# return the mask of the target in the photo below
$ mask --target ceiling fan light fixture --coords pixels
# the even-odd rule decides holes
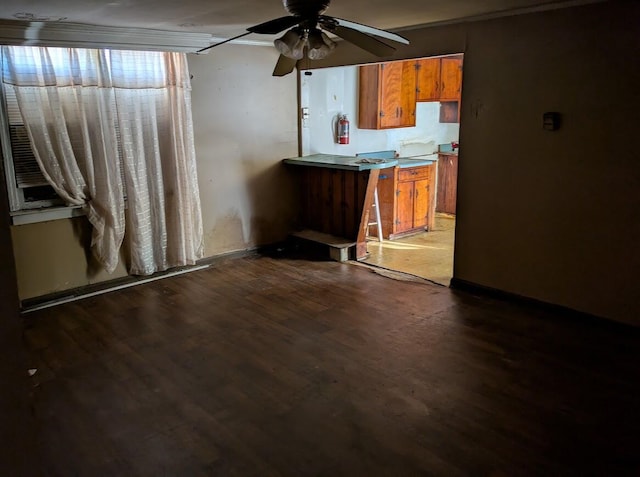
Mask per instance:
[[[317,29],[309,32],[308,39],[308,57],[312,60],[321,60],[328,56],[336,46],[336,43],[329,38],[325,33]]]
[[[303,58],[304,54],[305,38],[295,29],[291,29],[282,36],[274,41],[274,44],[277,50],[283,55],[291,59],[299,60]]]
[[[303,59],[306,53],[307,59],[320,60],[326,57],[338,46],[323,30],[378,57],[389,57],[396,49],[381,39],[408,45],[409,40],[395,33],[370,26],[330,16],[323,15],[332,0],[281,0],[289,15],[276,18],[247,28],[244,33],[208,46],[197,51],[199,53],[216,46],[221,45],[253,33],[272,35],[287,31],[282,36],[274,41],[274,45],[280,54],[273,75],[282,76],[289,74],[294,70],[299,60]]]

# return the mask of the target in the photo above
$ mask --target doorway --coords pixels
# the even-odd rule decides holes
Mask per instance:
[[[453,259],[455,224],[455,202],[457,175],[457,146],[459,142],[459,92],[455,102],[452,97],[433,99],[438,92],[422,92],[423,98],[415,100],[415,125],[385,129],[358,128],[359,94],[359,66],[344,66],[302,72],[301,79],[300,99],[302,111],[301,126],[301,147],[302,155],[321,153],[350,156],[375,151],[395,150],[400,157],[408,159],[432,159],[437,170],[435,183],[431,185],[435,190],[435,200],[453,197],[454,208],[437,203],[434,219],[426,231],[414,231],[409,234],[378,239],[374,228],[367,242],[367,256],[362,263],[423,278],[447,287],[453,275]],[[336,120],[344,114],[350,119],[350,139],[348,144],[339,144],[336,138]],[[445,174],[444,165],[456,167],[456,174]],[[452,74],[442,72],[439,65],[437,71],[428,71],[428,75]],[[419,80],[420,71],[418,66],[415,81]],[[423,59],[438,61],[444,57]],[[404,60],[418,63],[424,60]],[[446,82],[452,84],[451,79],[447,77]],[[461,65],[462,55],[456,55],[460,60]]]

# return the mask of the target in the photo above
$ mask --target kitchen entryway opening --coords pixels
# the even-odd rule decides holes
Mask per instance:
[[[301,76],[301,155],[326,154],[375,157],[377,151],[385,158],[391,151],[398,163],[389,168],[381,169],[378,183],[380,224],[376,221],[375,208],[371,209],[367,256],[360,263],[417,276],[448,287],[453,274],[454,237],[455,233],[460,106],[463,54],[304,71]],[[349,122],[348,137],[344,140],[343,118]]]

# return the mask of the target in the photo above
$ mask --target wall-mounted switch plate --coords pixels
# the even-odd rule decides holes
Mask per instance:
[[[554,131],[559,129],[561,121],[561,116],[559,112],[545,112],[543,115],[543,127],[545,130]]]

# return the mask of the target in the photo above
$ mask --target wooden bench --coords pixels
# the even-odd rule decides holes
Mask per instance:
[[[356,245],[356,241],[349,241],[348,239],[308,229],[294,232],[290,235],[296,238],[310,241],[326,245],[329,247],[329,252],[330,258],[336,261],[343,262],[349,260],[349,250]]]

